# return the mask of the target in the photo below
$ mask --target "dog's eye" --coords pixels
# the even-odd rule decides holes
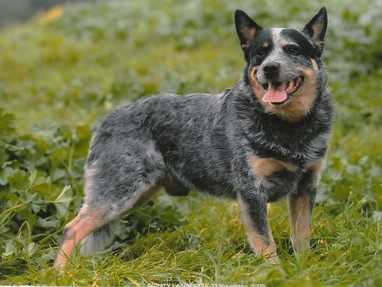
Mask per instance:
[[[266,55],[267,51],[266,49],[260,49],[256,52],[256,56],[260,57],[264,57]]]
[[[285,46],[284,47],[284,51],[289,54],[292,55],[299,55],[300,53],[300,47],[296,45],[287,45]]]

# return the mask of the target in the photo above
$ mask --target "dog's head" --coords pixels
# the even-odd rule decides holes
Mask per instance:
[[[235,11],[235,25],[245,57],[247,64],[245,72],[245,78],[260,103],[266,112],[274,114],[291,121],[297,121],[307,114],[311,109],[317,95],[321,66],[320,58],[323,51],[324,41],[327,25],[327,11],[323,7],[305,26],[302,31],[286,28],[262,28],[244,12],[240,10]]]

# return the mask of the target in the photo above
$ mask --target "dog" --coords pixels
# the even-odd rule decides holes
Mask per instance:
[[[245,60],[244,77],[232,88],[218,94],[192,94],[181,97],[171,94],[164,94],[144,98],[132,104],[118,107],[105,117],[93,135],[85,168],[84,203],[77,216],[65,227],[64,238],[55,262],[57,268],[64,267],[74,248],[84,239],[81,252],[91,254],[100,250],[111,243],[110,223],[162,187],[171,195],[187,195],[191,189],[238,200],[249,243],[255,253],[272,262],[279,262],[275,244],[267,218],[267,203],[288,196],[292,246],[297,251],[309,249],[311,216],[320,175],[326,155],[334,110],[327,87],[327,77],[321,60],[327,26],[327,13],[324,6],[301,30],[286,28],[263,28],[241,10],[235,10],[235,26]]]

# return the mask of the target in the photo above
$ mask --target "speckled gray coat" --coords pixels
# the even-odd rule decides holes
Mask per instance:
[[[132,104],[119,107],[104,118],[93,137],[86,167],[85,200],[83,210],[99,210],[98,219],[103,221],[94,225],[108,229],[107,223],[121,215],[157,186],[164,186],[168,193],[174,195],[185,195],[192,189],[218,196],[237,198],[244,202],[245,218],[249,219],[248,228],[263,238],[265,246],[271,242],[266,216],[266,203],[301,190],[310,196],[312,206],[315,193],[314,172],[306,168],[325,156],[333,113],[330,96],[326,89],[326,79],[320,59],[322,47],[316,48],[313,41],[296,30],[263,30],[239,10],[236,14],[236,23],[239,36],[250,28],[261,31],[260,36],[248,44],[241,38],[247,62],[243,80],[220,94],[195,94],[180,96],[167,94],[144,98]],[[281,52],[276,58],[281,64],[288,63],[288,77],[303,66],[312,69],[311,62],[317,62],[314,95],[310,95],[314,100],[308,113],[299,121],[288,121],[266,111],[254,93],[248,77],[253,69],[261,69],[261,63],[268,55],[261,52],[262,61],[256,54],[262,41],[269,43],[269,56],[276,49]],[[276,160],[295,165],[296,171],[280,170],[265,178],[259,178],[248,160],[251,156]],[[276,46],[286,42],[279,37],[294,38],[304,47],[300,56],[287,54],[292,52]],[[322,9],[307,26],[307,32],[326,28],[326,11]],[[98,247],[90,246],[97,236],[97,232],[88,237],[88,251],[93,252]]]

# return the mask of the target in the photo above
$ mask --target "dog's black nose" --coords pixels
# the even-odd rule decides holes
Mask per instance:
[[[272,62],[267,64],[263,67],[264,73],[267,78],[272,78],[277,76],[280,68],[280,64],[276,62]]]

